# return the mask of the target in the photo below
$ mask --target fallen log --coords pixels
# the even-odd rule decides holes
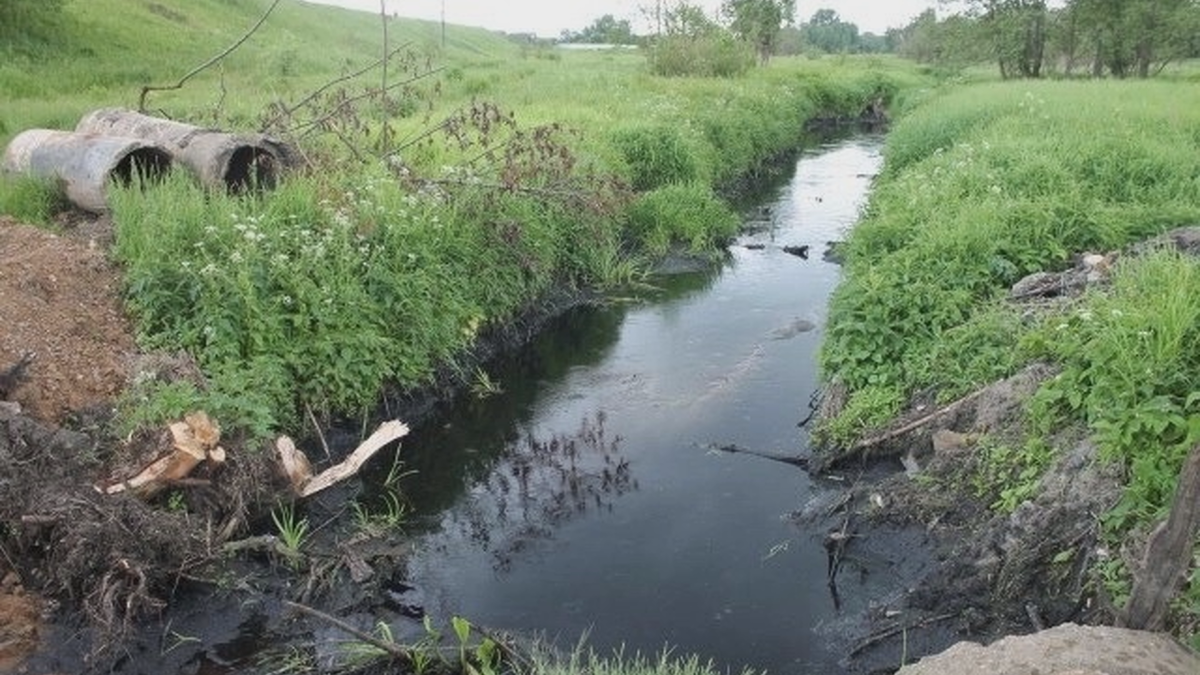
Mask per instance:
[[[1148,541],[1140,568],[1134,572],[1134,581],[1130,599],[1118,624],[1122,627],[1145,630],[1160,630],[1171,603],[1184,583],[1190,565],[1196,536],[1200,533],[1200,444],[1190,450],[1179,477],[1173,504],[1168,518],[1154,530]]]

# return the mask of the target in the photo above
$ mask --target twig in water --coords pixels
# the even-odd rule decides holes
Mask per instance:
[[[309,606],[288,600],[284,600],[283,605],[323,621],[386,653],[395,659],[411,666],[413,662],[412,653],[401,645],[379,639],[331,615]]]
[[[849,656],[854,657],[882,641],[915,628],[924,628],[932,624],[947,620],[958,616],[957,612],[943,614],[927,618],[912,624],[901,623],[868,636],[861,641],[850,651]]]

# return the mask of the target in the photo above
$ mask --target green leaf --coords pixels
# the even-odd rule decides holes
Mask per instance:
[[[471,627],[470,622],[466,619],[455,615],[451,620],[453,629],[458,638],[461,643],[466,643],[470,637]]]

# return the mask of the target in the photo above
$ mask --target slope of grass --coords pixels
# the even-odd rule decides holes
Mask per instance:
[[[0,46],[0,144],[25,127],[72,128],[82,113],[97,106],[136,106],[142,85],[170,85],[242,37],[272,4],[269,0],[211,0],[144,2],[117,0],[71,0],[54,26],[23,42]],[[382,24],[378,15],[289,0],[280,3],[260,29],[217,67],[201,73],[180,91],[155,93],[150,99],[150,107],[173,117],[196,120],[253,119],[269,100],[294,98],[355,67],[381,57]],[[409,44],[441,63],[470,64],[513,58],[520,47],[500,34],[476,28],[448,26],[444,46],[439,23],[395,18],[387,23],[391,45]]]

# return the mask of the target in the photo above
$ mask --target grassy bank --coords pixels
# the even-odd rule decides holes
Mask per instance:
[[[927,101],[893,130],[888,141],[885,167],[865,216],[846,244],[846,278],[832,301],[830,326],[820,359],[827,377],[845,383],[852,392],[845,412],[825,429],[831,440],[846,442],[892,417],[911,396],[931,393],[945,403],[1038,359],[1060,364],[1063,374],[1043,386],[1028,410],[1028,439],[994,454],[991,482],[983,487],[999,509],[1012,509],[1032,493],[1042,470],[1059,454],[1053,442],[1076,427],[1095,437],[1106,460],[1123,465],[1128,483],[1122,500],[1102,520],[1113,551],[1131,534],[1142,534],[1166,512],[1184,454],[1200,440],[1200,354],[1200,274],[1196,259],[1169,252],[1117,259],[1110,288],[1091,291],[1076,302],[1037,314],[1003,301],[1009,287],[1027,273],[1070,268],[1080,252],[1111,252],[1176,226],[1200,222],[1196,175],[1200,175],[1199,86],[1156,82],[1022,83],[973,85]],[[1128,571],[1115,555],[1102,570],[1119,607],[1128,591]],[[1185,625],[1200,615],[1200,584],[1193,584],[1179,606]]]

